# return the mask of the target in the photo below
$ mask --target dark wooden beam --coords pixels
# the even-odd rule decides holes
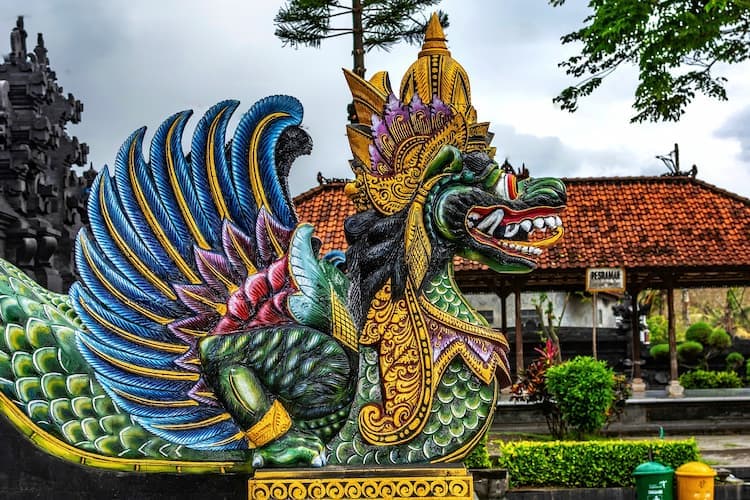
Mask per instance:
[[[525,365],[524,366],[523,343],[523,327],[521,317],[521,288],[517,287],[514,292],[515,298],[515,349],[516,371],[518,379],[522,376]]]

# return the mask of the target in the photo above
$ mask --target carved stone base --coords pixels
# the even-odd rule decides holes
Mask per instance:
[[[438,466],[431,465],[402,467],[346,467],[330,466],[319,469],[278,469],[258,470],[248,484],[249,500],[271,499],[339,499],[343,498],[358,499],[440,499],[465,500],[472,499],[474,494],[471,474],[461,465],[446,464]]]
[[[631,383],[631,388],[633,393],[644,393],[646,390],[646,384],[642,378],[634,378]]]
[[[682,397],[684,394],[684,387],[680,385],[679,380],[671,380],[669,384],[666,388],[667,395],[670,397]]]

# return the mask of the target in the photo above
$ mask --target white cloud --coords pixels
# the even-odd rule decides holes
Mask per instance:
[[[52,67],[56,70],[61,84],[86,104],[81,123],[70,130],[91,147],[90,159],[98,167],[113,160],[121,141],[133,130],[145,124],[153,131],[164,118],[179,110],[193,108],[197,115],[224,98],[241,99],[244,108],[265,95],[283,92],[298,97],[305,106],[305,124],[315,143],[313,154],[296,162],[290,181],[294,193],[313,187],[318,170],[330,177],[350,177],[347,160],[350,156],[345,136],[345,108],[350,99],[340,68],[351,66],[351,44],[345,37],[324,41],[322,49],[286,49],[274,35],[273,19],[280,2],[143,0],[96,2],[83,0],[53,1],[4,0],[0,21],[0,35],[14,27],[16,14],[25,14],[30,47],[35,43],[35,32],[44,32]],[[750,138],[740,129],[745,115],[730,116],[750,106],[750,66],[746,65],[725,69],[730,80],[728,104],[698,98],[678,124],[630,124],[632,95],[636,84],[634,70],[618,71],[572,115],[553,106],[552,97],[571,82],[556,65],[575,50],[574,46],[560,46],[559,37],[577,28],[586,14],[586,7],[572,2],[554,10],[545,2],[479,0],[471,3],[442,2],[439,6],[450,14],[449,47],[472,77],[473,100],[481,120],[492,120],[496,146],[517,165],[525,161],[535,175],[632,175],[660,173],[665,170],[654,156],[667,153],[679,141],[684,169],[697,162],[699,178],[750,197]],[[372,52],[367,57],[368,73],[388,69],[395,87],[418,50],[401,44],[388,53]]]

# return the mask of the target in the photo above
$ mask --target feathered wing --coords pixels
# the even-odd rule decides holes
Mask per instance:
[[[133,471],[175,472],[240,471],[247,467],[241,463],[242,453],[227,453],[217,462],[215,456],[166,441],[143,428],[133,417],[120,409],[105,391],[75,346],[75,336],[85,328],[71,306],[70,297],[46,291],[17,268],[0,260],[0,319],[2,326],[0,337],[0,412],[39,447],[57,456],[77,463],[118,470]]]
[[[196,346],[203,336],[228,334],[255,326],[296,322],[285,306],[286,297],[298,292],[288,274],[288,253],[292,232],[297,222],[284,181],[294,155],[309,152],[309,139],[299,128],[303,108],[293,97],[275,96],[258,101],[241,119],[229,147],[225,142],[227,123],[239,103],[227,100],[211,108],[196,126],[188,157],[182,152],[182,135],[190,112],[176,113],[161,125],[152,139],[149,163],[144,159],[142,148],[144,129],[135,132],[123,145],[117,157],[113,178],[107,168],[100,172],[91,191],[89,205],[91,233],[80,233],[75,254],[81,279],[71,290],[71,303],[86,328],[76,332],[76,345],[109,398],[149,433],[190,449],[224,453],[249,447],[241,430],[204,381]]]

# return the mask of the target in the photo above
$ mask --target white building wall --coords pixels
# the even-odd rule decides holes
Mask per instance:
[[[563,292],[546,292],[548,299],[553,302],[553,309],[557,317],[564,313],[561,324],[564,327],[592,327],[592,311],[591,298],[574,293],[570,294]],[[481,313],[492,316],[492,326],[498,329],[501,325],[501,308],[500,299],[497,295],[489,293],[478,294],[470,293],[465,295],[470,304]],[[610,328],[615,328],[615,319],[612,309],[616,302],[612,296],[600,294],[597,298],[597,327]],[[521,293],[521,300],[522,317],[525,322],[531,319],[538,321],[537,317],[534,311],[534,301],[538,301],[541,293]],[[507,324],[509,328],[515,326],[515,296],[511,294],[506,298],[507,314]],[[565,306],[566,296],[568,301],[567,307]]]

